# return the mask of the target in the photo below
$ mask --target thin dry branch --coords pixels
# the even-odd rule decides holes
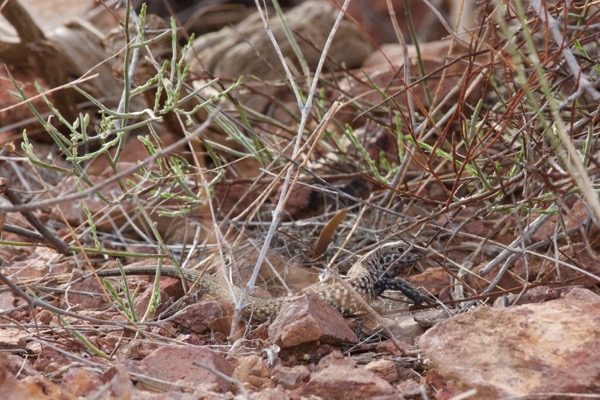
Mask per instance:
[[[534,11],[547,26],[555,42],[559,47],[567,65],[574,77],[575,81],[579,83],[579,88],[565,100],[563,104],[558,107],[561,108],[574,101],[584,92],[588,93],[595,101],[600,101],[600,94],[581,69],[573,53],[570,48],[569,43],[564,38],[561,32],[559,22],[548,12],[545,2],[543,5],[541,0],[530,0],[530,5]]]

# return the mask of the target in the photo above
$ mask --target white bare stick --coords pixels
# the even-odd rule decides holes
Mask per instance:
[[[560,30],[560,24],[548,13],[546,8],[542,6],[541,0],[530,0],[530,4],[535,13],[539,16],[542,21],[546,22],[549,30],[555,42],[560,48],[562,54],[567,66],[573,75],[575,79],[579,84],[578,90],[570,96],[565,103],[569,103],[576,99],[579,95],[585,91],[595,100],[600,100],[600,94],[582,71],[575,57],[567,43],[565,41]]]
[[[258,0],[254,0],[266,32],[270,39],[274,47],[291,85],[297,100],[301,114],[300,122],[294,142],[294,147],[291,159],[293,161],[297,159],[300,152],[303,134],[312,105],[312,101],[317,88],[318,80],[332,42],[350,2],[350,0],[345,0],[336,19],[325,43],[316,69],[311,84],[305,104],[297,89],[294,78],[289,69],[280,47],[269,26],[268,20]],[[258,271],[266,256],[271,241],[274,236],[281,217],[284,205],[288,197],[287,195],[291,187],[293,168],[292,163],[288,163],[278,202],[272,213],[272,220],[257,259],[252,276],[245,287],[239,300],[236,305],[236,311],[240,311],[243,306],[245,296],[254,285]]]

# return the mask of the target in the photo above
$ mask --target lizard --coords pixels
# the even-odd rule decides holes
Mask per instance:
[[[323,281],[304,289],[314,293],[346,316],[354,315],[362,309],[361,302],[357,300],[354,293],[348,289],[347,284],[369,304],[387,290],[399,290],[415,304],[432,303],[431,297],[422,293],[406,281],[396,277],[403,269],[414,264],[423,258],[418,251],[407,247],[404,242],[389,242],[361,256],[350,268],[345,278],[346,285],[335,281],[331,282]],[[179,278],[197,286],[199,292],[203,295],[209,295],[218,299],[225,299],[233,306],[236,298],[240,296],[242,292],[240,288],[233,286],[233,294],[220,286],[216,279],[197,270],[183,268],[180,270],[173,266],[161,266],[160,275]],[[246,298],[246,304],[242,311],[242,315],[245,319],[260,322],[268,320],[277,314],[286,296],[271,298],[265,298],[249,295]],[[123,272],[126,276],[139,275],[156,275],[158,266],[135,266],[129,267],[100,270],[96,272],[99,277],[121,276]]]

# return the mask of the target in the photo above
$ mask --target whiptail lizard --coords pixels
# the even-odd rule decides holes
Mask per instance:
[[[429,303],[433,301],[429,296],[424,294],[404,280],[396,277],[404,268],[414,264],[422,258],[421,254],[415,250],[408,250],[404,242],[392,242],[383,245],[362,256],[349,270],[345,282],[369,304],[386,290],[399,290],[416,304]],[[233,297],[227,289],[221,287],[214,278],[199,271],[190,269],[181,269],[182,276],[177,268],[170,266],[163,266],[160,271],[161,275],[181,278],[190,283],[195,284],[201,294],[211,296],[218,299],[224,299],[234,306],[234,298],[238,298],[241,294],[241,289],[234,287]],[[362,309],[361,303],[356,299],[356,295],[349,290],[346,285],[335,282],[319,282],[305,290],[315,293],[346,316],[354,314]],[[285,297],[265,298],[248,295],[241,315],[248,320],[265,321],[277,314]],[[157,267],[153,266],[123,267],[124,275],[155,275]],[[107,269],[96,271],[99,277],[121,276],[121,269]]]

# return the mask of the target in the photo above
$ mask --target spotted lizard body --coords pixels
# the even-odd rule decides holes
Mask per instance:
[[[345,315],[351,315],[363,310],[362,302],[356,298],[356,293],[369,304],[386,290],[399,290],[415,303],[419,304],[432,302],[430,297],[423,294],[407,282],[396,277],[403,269],[419,261],[422,257],[416,250],[407,250],[407,246],[402,242],[391,242],[377,248],[362,256],[350,269],[345,279],[345,284],[335,280],[331,282],[327,280],[316,284],[305,290],[316,294],[325,301]],[[214,278],[199,271],[190,269],[178,269],[172,266],[163,266],[160,271],[161,275],[180,278],[194,285],[201,294],[228,301],[233,307],[235,300],[241,296],[241,289],[234,286],[231,293],[227,288],[222,287]],[[246,298],[246,305],[242,311],[242,316],[248,320],[265,321],[277,314],[285,297],[265,298],[249,295]],[[157,267],[153,266],[123,267],[124,275],[155,275]],[[121,276],[121,269],[97,270],[97,275],[101,277]]]

